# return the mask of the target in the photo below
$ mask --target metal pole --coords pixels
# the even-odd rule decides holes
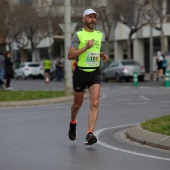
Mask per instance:
[[[151,21],[152,23],[151,18],[151,14],[152,4],[152,0],[150,0],[150,11],[149,9],[150,13],[149,16],[150,14],[150,21],[149,19],[150,23],[150,34],[149,43],[150,51],[149,49],[150,55],[149,54],[150,57],[150,75],[152,78],[153,68],[153,32],[152,25]]]
[[[68,50],[71,43],[71,16],[70,7],[71,9],[70,4],[70,0],[64,0],[64,33],[65,37],[64,41],[65,47],[65,90],[66,96],[68,96],[72,94],[72,72],[71,61],[69,61],[67,57],[68,55]]]

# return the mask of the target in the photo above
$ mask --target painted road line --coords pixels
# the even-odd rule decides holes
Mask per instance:
[[[109,145],[103,142],[98,139],[98,140],[97,144],[110,149],[115,150],[126,153],[139,156],[145,157],[153,159],[157,159],[161,160],[170,161],[170,158],[159,157],[157,156],[147,154],[137,153],[139,152],[134,152],[129,150],[125,150],[117,147],[115,147],[111,145]],[[134,124],[130,124],[126,125],[118,126],[107,128],[100,129],[94,132],[94,135],[98,138],[100,134],[104,131],[112,129],[121,128],[131,126],[138,124],[136,123]]]

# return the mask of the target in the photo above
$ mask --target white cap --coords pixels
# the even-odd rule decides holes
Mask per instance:
[[[85,15],[96,14],[98,17],[98,14],[92,9],[86,9],[83,14],[83,17],[87,16]]]
[[[157,54],[159,56],[161,56],[161,51],[158,51]]]

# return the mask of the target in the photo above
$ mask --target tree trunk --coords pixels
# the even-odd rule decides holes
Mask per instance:
[[[27,57],[26,50],[24,49],[20,49],[20,51],[21,59],[20,57],[21,62],[27,62]]]
[[[132,37],[131,32],[128,37],[127,48],[127,53],[128,51],[127,56],[128,59],[132,59],[132,49],[131,51],[132,38],[131,40]]]
[[[166,38],[164,35],[164,33],[163,28],[160,32],[161,36],[160,34],[161,44],[161,50],[162,54],[165,54],[167,51],[167,43],[165,38]]]
[[[105,40],[105,53],[109,56],[110,53],[109,42],[108,40]]]
[[[39,50],[38,49],[34,49],[33,47],[32,52],[32,62],[39,62],[40,61]]]

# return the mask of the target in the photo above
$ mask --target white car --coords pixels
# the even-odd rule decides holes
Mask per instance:
[[[44,70],[42,65],[40,64],[42,63],[34,62],[25,62],[21,63],[19,68],[15,69],[14,73],[14,77],[17,79],[20,78],[27,79],[29,77],[36,77],[34,76],[44,77]]]

